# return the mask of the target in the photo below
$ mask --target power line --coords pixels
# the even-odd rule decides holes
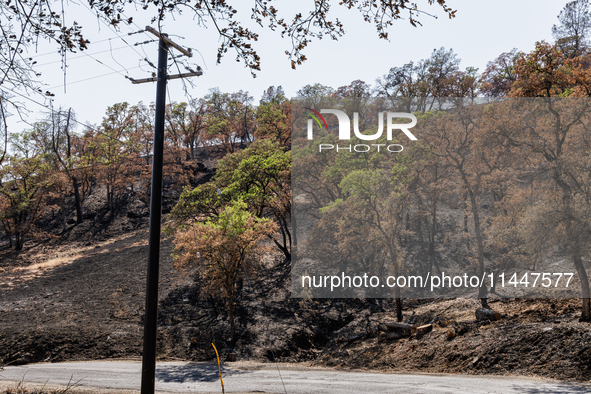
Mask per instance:
[[[143,48],[140,44],[140,47],[144,53],[144,57],[136,50],[134,46],[132,46],[122,37],[108,24],[100,17],[98,13],[96,15],[98,20],[105,26],[110,30],[129,47],[144,60],[153,67],[155,68],[152,62],[150,61],[148,56],[143,49]],[[141,29],[136,23],[132,21],[132,24],[140,29],[138,32],[128,33],[128,35],[143,33],[147,35],[152,40],[152,36],[149,35],[146,30],[151,29],[150,27],[146,27],[145,29]],[[84,3],[82,2],[80,3],[90,12],[94,15],[96,14]],[[125,69],[120,63],[115,60],[111,52],[111,56],[115,62]],[[98,62],[108,67],[108,66],[101,62],[96,59],[94,59]],[[128,17],[122,12],[120,13],[125,17]],[[185,83],[183,80],[183,86]],[[114,71],[116,70],[110,68]],[[125,77],[122,73],[121,75]],[[186,86],[185,89],[186,92]]]
[[[141,57],[143,56],[131,45],[123,38],[108,24],[102,19],[100,17],[98,13],[96,15],[92,10],[92,9],[87,6],[82,0],[80,4],[85,7],[88,11],[97,16],[97,19],[101,22],[129,47]]]
[[[65,85],[70,85],[95,79],[111,75],[117,74],[121,74],[121,72],[116,70],[113,72],[96,76],[72,82],[69,82]],[[131,70],[141,68],[140,66],[135,66],[137,67],[129,68],[129,70]],[[48,90],[55,89],[61,86],[61,85],[53,87],[47,89],[50,89]]]
[[[55,55],[56,53],[55,49],[54,51],[44,53],[40,54],[35,54],[37,53],[31,54],[26,54],[29,55],[25,57],[41,57],[51,55]],[[107,41],[113,39],[118,38],[120,38],[116,36],[114,37],[106,38],[98,41],[90,42],[88,43],[91,44],[96,44]],[[79,52],[82,53],[83,51]]]
[[[143,33],[147,36],[151,38],[151,37],[148,33],[148,28],[143,29],[132,20],[134,19],[129,18],[121,11],[121,15],[131,20],[133,25],[139,30],[136,32],[128,33],[128,35],[138,34]],[[187,87],[187,83],[183,77],[182,82],[183,86],[183,90],[185,94],[189,100],[193,99]],[[148,57],[142,45],[140,47],[146,56],[144,60],[150,64],[153,68],[157,68],[148,60]],[[176,59],[173,55],[172,59],[180,75],[181,72]],[[200,51],[196,50],[200,55],[206,69],[207,67],[204,59]],[[187,67],[185,66],[189,72],[196,72]],[[185,38],[177,35],[172,35],[183,39]],[[189,84],[193,87],[195,86],[189,80]],[[190,51],[194,48],[188,47],[189,53]],[[200,68],[198,65],[198,69],[200,72]]]
[[[64,73],[64,83],[61,85],[50,89],[53,89],[61,86],[65,87],[71,83],[66,83],[66,73],[65,52],[66,50],[63,46],[63,42],[53,37],[48,38],[55,40],[60,47],[62,54],[62,58],[60,61],[50,62],[43,65],[61,62]],[[122,72],[115,69],[95,58],[91,54],[81,51],[82,55],[74,58],[75,59],[84,56],[89,57],[97,62],[113,71],[113,73],[101,75],[103,76],[109,75],[115,73],[117,73],[124,77],[126,76]],[[101,19],[98,19],[116,34],[117,38],[121,39],[123,42],[141,57],[141,54],[108,25],[104,23]],[[115,62],[121,66],[128,74],[127,68],[126,68],[114,59],[112,54],[113,48],[109,44],[110,48],[111,56]],[[83,1],[79,3],[95,15],[90,8],[89,9]],[[100,77],[102,76],[98,76],[75,82],[72,83],[78,83],[84,81]],[[38,57],[55,53],[54,51],[39,55],[35,55]],[[115,38],[107,38],[96,42],[110,41]],[[63,9],[63,0],[62,1],[62,17],[64,12]],[[31,100],[30,98],[21,95],[21,96]],[[120,47],[115,49],[116,50],[125,47]],[[14,91],[13,93],[20,95]],[[104,53],[104,51],[99,52],[100,53]]]
[[[103,65],[113,71],[113,73],[117,73],[124,77],[126,76],[122,72],[115,69],[95,58],[92,55],[82,51],[82,55],[89,57],[99,63]],[[138,51],[126,42],[122,37],[117,34],[117,32],[112,30],[110,26],[107,25],[103,22],[106,26],[114,32],[117,36],[119,38],[129,47],[136,53],[141,56]],[[57,45],[63,46],[61,42],[55,38],[51,37],[50,38],[55,40],[59,44]],[[110,41],[115,38],[107,38],[109,39],[104,39],[98,42]],[[92,10],[86,6],[83,2],[80,3],[92,13]],[[65,86],[69,85],[69,83],[65,83],[59,86]],[[126,68],[117,62],[120,66],[124,68],[128,72]],[[112,48],[110,48],[110,52],[112,53]],[[77,81],[73,83],[81,82],[82,81]],[[59,61],[63,63],[63,59]],[[64,68],[64,74],[65,72],[65,66]],[[109,75],[108,73],[104,75]],[[94,77],[89,79],[96,78]]]
[[[109,41],[110,53],[112,59],[120,66],[125,69],[127,74],[129,74],[128,70],[122,65],[117,61],[113,55],[113,53],[111,45],[111,41]]]
[[[127,33],[129,36],[143,33],[151,39],[153,37],[148,34],[148,31],[154,34],[155,30],[148,26],[146,28],[142,28],[124,13],[121,11],[119,13],[129,20],[139,31]],[[183,90],[186,96],[189,100],[194,99],[189,92],[185,78],[182,78]],[[149,61],[148,56],[144,50],[143,46],[140,46],[145,56],[144,60],[148,63],[154,68],[156,68],[153,63]],[[180,75],[181,72],[178,63],[175,56],[172,56],[172,59]],[[204,58],[200,51],[196,50],[199,54],[203,62],[206,69],[207,69]],[[187,66],[183,64],[184,67],[189,71],[196,74],[198,73]],[[187,47],[189,52],[195,48]],[[184,37],[177,35],[170,35],[175,36],[184,39]],[[189,84],[193,87],[195,86],[189,80]],[[202,69],[197,65],[199,73]],[[147,43],[153,40],[149,40],[143,43]],[[187,76],[191,76],[188,73]],[[129,79],[133,81],[130,77]]]
[[[142,28],[134,22],[132,18],[128,18],[122,11],[121,13],[122,15],[130,20],[133,25],[139,30],[135,32],[128,33],[128,35],[140,34],[142,33],[146,35],[146,36],[150,39],[142,43],[137,43],[133,46],[135,46],[139,45],[141,49],[145,56],[143,60],[151,66],[152,68],[157,69],[157,68],[154,64],[154,63],[149,60],[149,57],[144,49],[143,44],[146,44],[150,42],[158,42],[158,40],[153,40],[151,35],[147,33],[147,28]]]
[[[117,50],[125,48],[127,48],[126,46],[122,46],[113,49],[105,50],[92,53],[83,55],[84,56],[77,56],[69,58],[69,60],[73,60],[82,58],[87,55],[89,56]],[[38,64],[34,65],[38,67],[57,63],[61,63],[61,60],[57,61],[54,61],[46,63]],[[104,40],[102,41],[106,41],[108,40]]]
[[[126,76],[121,72],[117,70],[116,70],[110,66],[95,58],[89,54],[86,54],[84,53],[85,56],[89,57],[97,62],[102,65],[108,68],[114,72],[115,73],[117,73],[124,77]],[[120,66],[124,68],[127,73],[127,69],[125,69],[125,67],[118,63]]]

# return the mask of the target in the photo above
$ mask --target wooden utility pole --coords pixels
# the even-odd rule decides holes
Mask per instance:
[[[172,79],[203,75],[201,71],[176,75],[167,76],[167,64],[169,47],[173,47],[187,56],[192,57],[192,52],[181,47],[169,39],[167,35],[159,32],[148,26],[145,30],[159,37],[158,66],[157,78],[150,78],[139,80],[129,78],[134,84],[157,81],[153,151],[150,208],[148,269],[147,276],[142,367],[141,394],[153,394],[155,389],[156,346],[157,338],[157,323],[158,287],[162,197],[164,124],[166,100],[166,80]]]

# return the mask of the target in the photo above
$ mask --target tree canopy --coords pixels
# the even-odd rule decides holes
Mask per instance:
[[[566,4],[558,16],[559,24],[552,27],[552,33],[557,42],[557,44],[565,55],[570,58],[582,55],[588,47],[588,41],[591,30],[591,15],[589,12],[589,4],[588,0],[575,0]]]

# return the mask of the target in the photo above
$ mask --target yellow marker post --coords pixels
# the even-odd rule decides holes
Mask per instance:
[[[217,358],[218,363],[218,367],[220,378],[222,389],[222,393],[225,394],[224,387],[224,385],[221,373],[221,368],[219,356],[218,352],[214,344],[212,342],[212,345],[215,351]]]

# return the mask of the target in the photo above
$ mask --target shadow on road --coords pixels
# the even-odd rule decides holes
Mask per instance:
[[[517,384],[512,386],[516,393],[531,394],[568,394],[587,393],[591,393],[591,386],[586,387],[561,383],[563,384],[546,384],[543,386],[538,387],[524,386]]]
[[[173,365],[157,366],[156,373],[156,380],[164,382],[175,382],[179,383],[194,382],[209,382],[219,380],[219,373],[217,365],[186,364],[188,365]],[[241,371],[233,369],[227,369],[222,366],[222,377],[225,378],[228,376],[248,373],[250,371]]]

